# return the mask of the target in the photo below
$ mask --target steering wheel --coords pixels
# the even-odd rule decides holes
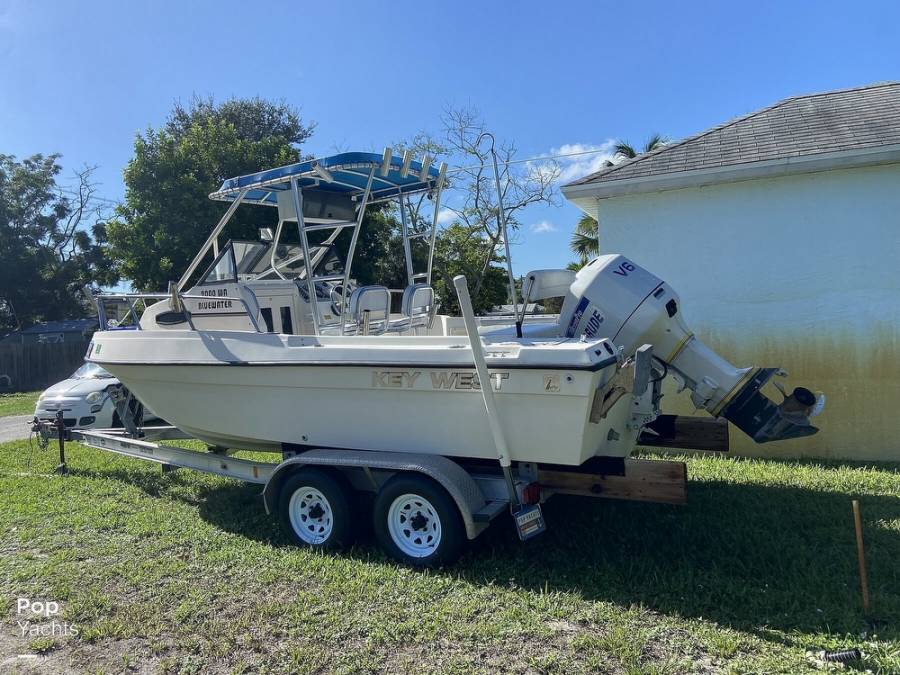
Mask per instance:
[[[339,283],[331,287],[330,291],[331,307],[335,315],[339,317],[342,316],[343,310],[342,304],[343,284]],[[348,300],[353,290],[355,290],[355,285],[351,280],[347,285],[347,291],[346,295]]]

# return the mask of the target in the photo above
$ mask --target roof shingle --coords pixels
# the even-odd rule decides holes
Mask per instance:
[[[569,185],[607,182],[653,176],[839,151],[900,144],[900,82],[887,82],[851,89],[788,98],[769,107],[735,119],[691,137],[604,169],[574,182]]]

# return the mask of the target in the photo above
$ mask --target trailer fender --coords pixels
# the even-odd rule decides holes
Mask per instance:
[[[476,513],[485,509],[487,500],[473,478],[460,466],[448,458],[439,455],[330,449],[313,449],[288,459],[277,466],[265,484],[262,495],[267,514],[274,510],[282,483],[293,470],[302,466],[320,466],[340,468],[364,468],[393,471],[406,471],[424,474],[437,482],[447,491],[458,507],[463,520],[468,538],[473,539],[487,527],[487,523],[475,518]]]

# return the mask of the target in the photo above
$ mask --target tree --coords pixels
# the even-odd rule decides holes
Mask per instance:
[[[599,232],[598,221],[588,214],[584,214],[579,220],[572,238],[570,245],[571,250],[578,256],[581,266],[585,265],[591,258],[596,257],[599,253]]]
[[[35,322],[83,316],[88,309],[81,288],[88,284],[110,285],[117,279],[102,249],[105,241],[101,202],[96,198],[96,188],[91,179],[93,169],[89,166],[75,172],[72,187],[57,183],[61,168],[56,154],[47,156],[37,154],[19,162],[12,156],[0,154],[0,253],[3,263],[0,273],[0,327],[8,329],[25,327]]]
[[[485,246],[484,241],[478,241],[479,234],[463,223],[454,223],[440,232],[436,241],[432,284],[442,304],[442,313],[459,314],[459,306],[456,291],[452,281],[454,276],[461,274],[465,275],[471,288],[473,279],[480,279],[480,285],[477,293],[472,293],[473,311],[477,314],[489,311],[494,307],[505,303],[508,296],[508,281],[506,271],[498,265],[504,261],[493,249],[490,261],[485,270],[483,257]]]
[[[511,143],[502,143],[496,148],[500,177],[500,194],[498,195],[488,143],[481,138],[487,127],[473,108],[447,110],[443,119],[447,145],[461,167],[453,176],[458,185],[457,191],[463,195],[460,207],[450,209],[459,221],[484,239],[481,267],[469,282],[473,287],[473,296],[478,296],[489,276],[491,265],[496,262],[496,248],[503,243],[498,211],[502,200],[510,240],[520,226],[516,214],[533,203],[554,203],[555,197],[554,185],[560,171],[558,165],[552,164],[520,172],[514,170],[515,146]]]
[[[648,140],[645,144],[643,149],[640,153],[630,144],[626,141],[620,140],[615,144],[614,149],[613,158],[621,160],[632,159],[643,153],[649,152],[662,147],[668,143],[668,139],[660,134],[655,132]]]
[[[223,204],[207,198],[227,178],[296,162],[300,159],[299,147],[312,135],[313,125],[303,123],[298,112],[284,102],[272,102],[261,99],[231,99],[218,105],[213,99],[193,98],[187,106],[177,102],[162,128],[148,130],[135,138],[135,153],[125,170],[126,198],[115,219],[108,224],[110,254],[124,277],[130,279],[138,290],[164,290],[168,282],[179,278],[223,213]],[[224,237],[258,239],[258,227],[275,225],[277,218],[276,210],[242,204],[227,226]]]
[[[497,251],[504,243],[498,215],[501,197],[511,244],[520,225],[517,215],[528,205],[541,202],[553,204],[556,196],[554,184],[561,170],[557,164],[544,164],[539,167],[525,165],[525,170],[517,170],[515,162],[516,149],[513,144],[501,142],[496,146],[501,192],[498,196],[489,142],[483,135],[488,129],[474,108],[449,108],[442,117],[442,133],[438,138],[422,133],[402,147],[409,147],[418,156],[428,153],[455,165],[442,198],[443,209],[450,215],[450,226],[439,233],[435,251],[435,287],[445,310],[459,311],[451,276],[462,273],[466,275],[475,311],[483,311],[508,301],[508,278],[504,267],[505,257]],[[427,195],[420,195],[410,206],[410,223],[414,231],[430,228],[433,211]],[[422,245],[413,255],[425,256]]]
[[[585,214],[580,219],[577,224],[570,243],[570,249],[577,255],[582,266],[586,264],[591,259],[599,255],[599,222],[590,215]],[[622,161],[635,158],[640,154],[652,151],[662,147],[669,142],[667,138],[658,133],[654,133],[646,143],[641,153],[626,141],[620,140],[614,145],[613,161],[606,160],[605,167],[615,166],[616,161]]]

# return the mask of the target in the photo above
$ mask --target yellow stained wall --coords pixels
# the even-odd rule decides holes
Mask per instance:
[[[731,448],[735,454],[764,457],[804,457],[900,461],[900,344],[897,326],[881,325],[862,341],[852,334],[811,336],[784,341],[770,335],[753,336],[701,331],[698,336],[719,353],[737,365],[771,366],[782,365],[790,375],[785,381],[789,392],[793,386],[802,385],[826,393],[826,410],[812,421],[821,431],[812,437],[757,445],[734,426],[730,427]],[[696,414],[687,392],[676,394],[670,386],[666,391],[663,407],[666,412],[706,415],[705,411]],[[776,402],[781,402],[781,394],[771,384],[762,391]]]
[[[624,254],[671,284],[680,295],[685,322],[708,344],[737,366],[780,366],[789,372],[786,387],[803,386],[826,393],[827,408],[814,422],[822,431],[810,438],[756,445],[732,426],[732,447],[740,454],[761,456],[842,458],[858,460],[900,460],[900,190],[900,165],[887,165],[602,199],[598,203],[601,252]],[[664,398],[666,411],[688,413],[693,409],[685,393]],[[764,391],[778,402],[780,394],[770,386]]]

